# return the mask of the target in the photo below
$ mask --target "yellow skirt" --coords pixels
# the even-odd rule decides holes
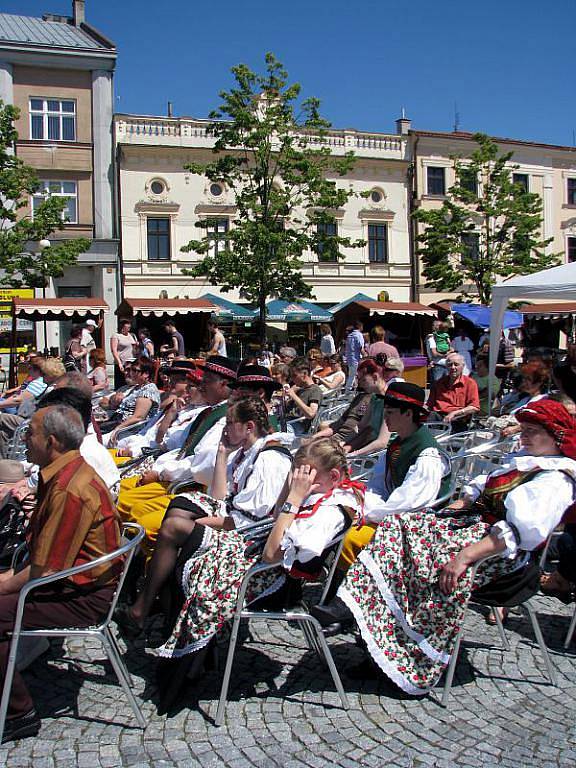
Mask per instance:
[[[121,481],[117,508],[123,520],[137,522],[146,529],[146,537],[143,547],[149,555],[154,549],[158,533],[167,509],[174,495],[167,493],[168,483],[157,482],[136,486],[140,476],[132,476]]]
[[[359,528],[355,527],[351,528],[346,535],[338,565],[339,569],[345,571],[355,562],[361,550],[370,542],[374,535],[376,530],[376,525],[367,524]]]

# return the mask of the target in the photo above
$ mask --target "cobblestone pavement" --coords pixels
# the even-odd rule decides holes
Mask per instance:
[[[237,656],[225,725],[217,729],[213,723],[222,672],[213,672],[188,689],[181,711],[170,717],[159,717],[146,692],[153,686],[155,658],[132,646],[126,658],[149,725],[144,733],[134,727],[133,715],[97,645],[74,642],[62,656],[53,650],[26,673],[43,721],[40,736],[0,748],[0,765],[40,768],[84,768],[202,766],[299,768],[321,766],[446,766],[526,766],[544,768],[576,766],[576,753],[574,645],[569,653],[562,650],[571,610],[550,599],[538,599],[541,623],[560,680],[557,689],[546,683],[542,664],[527,618],[514,614],[507,625],[511,651],[501,651],[496,630],[485,625],[482,615],[471,611],[449,708],[443,709],[432,696],[417,700],[402,696],[384,683],[343,681],[350,696],[350,709],[343,712],[327,671],[309,651],[297,628],[256,623]],[[361,659],[361,653],[349,635],[330,640],[338,669]]]

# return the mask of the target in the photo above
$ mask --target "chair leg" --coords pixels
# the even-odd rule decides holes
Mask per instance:
[[[557,685],[557,678],[556,671],[553,665],[546,645],[544,640],[535,610],[529,602],[525,602],[522,606],[529,615],[537,642],[544,660],[547,670],[550,683],[555,686]]]
[[[215,722],[216,726],[222,725],[224,717],[230,680],[232,669],[235,651],[237,643],[240,623],[242,617],[240,611],[237,611],[234,619],[228,649],[225,668],[220,695]]]
[[[464,622],[462,625],[458,633],[447,671],[445,682],[441,699],[441,706],[445,708],[447,705],[450,694],[456,667],[458,659],[461,642],[464,630]]]
[[[503,647],[505,651],[510,651],[510,645],[506,635],[502,619],[498,608],[494,607],[491,610],[495,618],[495,622],[502,642]]]
[[[567,651],[569,647],[576,628],[576,606],[575,606],[571,621],[566,637],[564,644],[565,651],[566,649]]]
[[[147,722],[144,717],[137,701],[128,682],[128,674],[124,667],[123,663],[116,653],[113,645],[109,638],[106,634],[102,633],[100,638],[107,655],[113,667],[119,682],[131,706],[139,726],[144,730],[147,726]]]
[[[306,622],[302,622],[302,629],[307,643],[310,650],[320,656],[322,655],[313,632]]]
[[[13,635],[10,646],[7,665],[2,693],[2,697],[0,701],[0,745],[3,737],[10,696],[14,674],[16,666],[18,647],[20,636],[19,632]]]
[[[308,623],[315,635],[325,661],[329,669],[337,691],[340,697],[342,706],[345,710],[349,708],[349,702],[336,667],[331,653],[323,633],[322,628],[318,621],[312,616],[302,617],[303,626]]]
[[[127,684],[132,687],[134,684],[133,679],[129,671],[124,664],[122,660],[122,654],[116,638],[108,625],[103,630],[109,641],[113,652],[120,663],[120,667],[124,673]]]

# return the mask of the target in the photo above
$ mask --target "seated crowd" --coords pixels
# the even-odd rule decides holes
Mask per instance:
[[[522,448],[489,475],[471,478],[454,499],[450,460],[426,423],[444,422],[455,432],[469,428],[471,419],[481,416],[481,383],[464,374],[465,360],[457,353],[446,354],[446,375],[435,382],[427,400],[425,389],[404,380],[402,360],[381,349],[383,341],[374,339],[374,356],[359,361],[356,391],[345,394],[346,375],[339,354],[298,356],[288,347],[270,369],[255,360],[236,361],[214,353],[200,366],[180,356],[160,370],[149,353],[121,363],[123,384],[111,392],[103,354],[97,348],[89,353],[89,372],[66,371],[58,359],[30,359],[28,380],[0,400],[0,513],[6,520],[8,505],[21,509],[16,526],[0,528],[0,669],[5,670],[19,591],[27,581],[94,559],[119,547],[122,521],[137,522],[146,530],[130,595],[125,595],[116,612],[116,624],[129,640],[144,634],[151,613],[164,613],[165,641],[155,652],[159,659],[159,710],[169,709],[183,684],[200,676],[222,627],[234,614],[237,589],[248,570],[259,561],[280,564],[253,579],[248,599],[255,607],[278,609],[299,603],[306,582],[318,579],[326,549],[337,536],[346,536],[326,602],[310,611],[329,632],[355,624],[367,651],[368,662],[347,672],[351,677],[384,674],[407,693],[424,694],[438,681],[448,661],[469,594],[504,575],[521,574],[535,565],[535,552],[559,524],[573,501],[576,478],[576,429],[571,376],[562,368],[555,377],[561,395],[546,395],[541,371],[534,362],[524,366],[513,397],[500,399],[504,436],[518,432]],[[117,571],[108,568],[45,589],[41,597],[26,604],[23,627],[88,626],[104,613],[116,585]],[[40,722],[22,675],[16,671],[3,740],[38,734]],[[545,591],[565,596],[573,591],[574,525],[559,548],[565,562],[542,584]],[[366,484],[351,478],[351,462],[373,453],[379,457]],[[22,568],[11,570],[10,553],[25,539],[29,555]],[[25,424],[26,461],[16,460],[18,429]],[[322,422],[323,407],[337,401],[342,407],[338,418]],[[498,556],[481,566],[472,584],[469,566],[489,555]],[[144,328],[138,340],[145,351],[150,340]]]

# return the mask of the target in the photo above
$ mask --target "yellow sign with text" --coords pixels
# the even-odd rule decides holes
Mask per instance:
[[[34,289],[23,288],[17,289],[0,288],[0,353],[5,353],[10,352],[10,336],[12,325],[12,315],[11,308],[13,298],[34,298]],[[33,323],[26,320],[18,320],[18,331],[27,331],[29,334],[33,329]],[[25,347],[18,346],[18,351],[24,351]]]

